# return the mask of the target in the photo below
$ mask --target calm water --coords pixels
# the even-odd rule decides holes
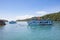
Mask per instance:
[[[16,24],[11,24],[7,23],[7,25],[2,27],[0,27],[0,40],[60,40],[60,22],[54,22],[54,24],[52,25],[45,25],[41,26],[43,25],[39,26],[28,26],[26,22],[20,22],[19,24],[19,22]]]

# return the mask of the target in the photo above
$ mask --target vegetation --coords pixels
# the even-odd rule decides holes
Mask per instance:
[[[41,17],[44,18],[48,19],[48,18],[54,21],[60,21],[60,12],[56,13],[54,13],[43,16]]]

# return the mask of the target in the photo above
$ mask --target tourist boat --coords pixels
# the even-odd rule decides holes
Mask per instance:
[[[6,25],[4,21],[2,20],[0,20],[0,26],[2,26]]]
[[[53,23],[53,21],[48,19],[43,19],[37,20],[39,19],[36,20],[32,19],[34,20],[27,21],[28,25],[52,25]]]
[[[31,20],[27,22],[29,26],[30,25],[52,25],[53,22],[50,20]]]
[[[12,24],[16,24],[16,21],[11,21],[8,23]]]

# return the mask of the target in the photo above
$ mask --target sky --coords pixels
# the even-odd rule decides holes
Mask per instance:
[[[59,12],[60,10],[60,0],[0,0],[0,19],[14,20],[21,19],[30,18],[34,16],[42,16],[50,13]]]

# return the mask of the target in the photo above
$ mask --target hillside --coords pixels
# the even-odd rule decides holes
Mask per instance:
[[[44,19],[48,19],[48,18],[54,21],[60,21],[60,12],[56,12],[58,13],[53,13],[45,15],[39,18]],[[37,17],[32,17],[32,18],[21,20],[16,20],[19,21],[28,21],[33,19],[37,19]]]
[[[54,13],[43,16],[41,17],[44,18],[48,19],[48,18],[54,21],[60,21],[60,12],[56,13]]]

